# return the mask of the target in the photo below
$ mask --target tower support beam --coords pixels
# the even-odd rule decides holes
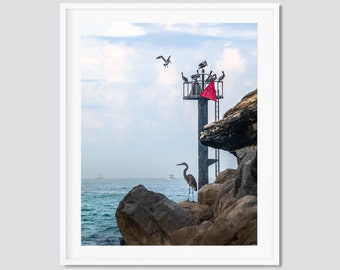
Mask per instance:
[[[225,77],[223,72],[223,77],[219,77],[219,81],[214,81],[217,77],[215,73],[212,76],[212,71],[208,74],[205,73],[204,67],[207,66],[207,62],[203,60],[203,62],[199,64],[199,68],[196,73],[191,76],[191,82],[182,73],[183,85],[183,100],[198,100],[198,189],[205,185],[209,183],[208,167],[213,164],[215,164],[215,171],[216,177],[219,172],[220,165],[219,160],[220,156],[219,153],[219,149],[215,151],[215,159],[208,159],[208,146],[203,145],[199,140],[200,134],[204,127],[208,122],[208,99],[201,96],[201,94],[209,83],[213,81],[215,85],[217,85],[216,101],[215,106],[215,121],[219,120],[219,99],[223,98],[223,83],[221,80]],[[206,82],[205,80],[205,76],[207,76]],[[202,71],[199,74],[199,69]]]
[[[208,184],[209,181],[208,176],[208,147],[202,144],[199,139],[200,135],[200,133],[205,125],[208,123],[208,100],[204,98],[199,98],[198,101],[198,186],[200,189],[203,185]]]

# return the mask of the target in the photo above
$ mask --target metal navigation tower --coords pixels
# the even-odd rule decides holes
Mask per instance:
[[[213,80],[216,91],[215,112],[215,121],[219,121],[219,99],[223,99],[223,85],[224,71],[222,76],[217,79],[216,73],[212,75],[212,71],[209,73],[205,73],[204,67],[208,66],[207,65],[207,61],[203,61],[198,67],[196,73],[191,76],[191,80],[188,80],[182,73],[183,85],[183,100],[198,100],[198,189],[209,182],[208,167],[215,163],[215,176],[217,176],[220,170],[220,154],[219,149],[215,149],[215,159],[208,159],[208,147],[202,144],[199,139],[200,133],[205,125],[208,123],[208,99],[200,95]]]

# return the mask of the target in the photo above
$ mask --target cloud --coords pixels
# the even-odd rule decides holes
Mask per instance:
[[[158,89],[157,102],[157,109],[161,112],[164,119],[168,121],[172,121],[176,120],[176,116],[178,100],[182,98],[182,94],[180,86],[181,86],[181,78],[179,75],[179,73],[174,66],[166,70],[165,71],[164,67],[159,66],[157,70],[157,79],[155,83],[155,89]]]
[[[112,107],[91,109],[92,108],[82,108],[82,141],[87,142],[96,143],[101,142],[101,143],[105,142],[126,143],[126,139],[130,134],[131,128],[133,125],[134,119],[131,113],[118,110],[113,106]]]
[[[119,37],[129,37],[145,35],[146,33],[147,32],[143,28],[131,23],[113,23],[108,30],[105,31],[104,36]]]
[[[251,68],[255,66],[253,62],[254,57],[250,58],[246,56],[246,50],[242,49],[239,47],[225,47],[214,64],[216,68],[214,69],[220,72],[223,70],[225,72],[224,87],[224,100],[221,107],[221,111],[226,110],[235,105],[235,100],[239,100],[241,98],[248,92],[255,89],[257,87],[256,74],[256,70]]]
[[[104,80],[111,82],[128,81],[130,77],[129,76],[131,72],[133,64],[134,64],[134,60],[138,54],[136,49],[132,47],[126,46],[123,42],[119,43],[113,44],[107,42],[103,42],[102,49],[101,48],[102,54],[102,67],[104,75]]]
[[[125,141],[125,137],[129,134],[129,131],[135,120],[133,112],[129,103],[129,94],[121,84],[113,83],[101,80],[96,81],[82,81],[82,134],[84,142],[92,142],[92,143],[101,141],[105,142],[110,141],[121,142]]]
[[[82,37],[82,53],[81,57],[82,77],[82,134],[83,158],[91,165],[98,161],[92,149],[100,149],[100,158],[107,160],[110,164],[122,161],[131,163],[131,159],[138,163],[141,158],[151,157],[162,166],[166,163],[174,163],[171,158],[175,160],[187,155],[194,167],[197,153],[197,101],[182,100],[182,84],[181,71],[188,78],[196,71],[198,64],[205,59],[208,63],[206,74],[212,70],[219,76],[223,69],[227,75],[224,84],[224,99],[220,101],[220,115],[233,106],[247,91],[251,90],[256,82],[256,40],[250,40],[256,33],[256,27],[247,27],[240,24],[227,25],[223,24],[114,24],[102,25],[99,33],[89,37]],[[164,68],[163,62],[155,58],[159,55],[170,56],[172,61],[168,68]],[[209,121],[214,121],[214,102],[209,101]],[[117,166],[111,175],[127,175]],[[160,156],[164,157],[164,162],[158,161]],[[106,36],[99,36],[105,32]]]
[[[101,78],[102,74],[101,65],[101,53],[99,48],[82,48],[81,51],[81,56],[80,60],[81,66],[81,76],[83,80],[92,80]]]
[[[207,60],[210,68],[220,76],[223,69],[226,73],[225,87],[225,96],[237,91],[238,87],[236,81],[247,72],[247,60],[244,51],[227,40],[218,42],[197,36],[197,42],[192,42],[191,47],[175,46],[168,44],[172,50],[151,41],[158,40],[160,36],[152,36],[148,40],[145,36],[141,38],[110,38],[106,39],[98,38],[96,46],[91,46],[83,49],[82,68],[90,73],[101,73],[100,80],[97,84],[86,83],[82,89],[83,121],[84,141],[99,142],[140,143],[146,143],[150,140],[163,141],[172,136],[197,136],[197,101],[182,100],[182,86],[181,71],[187,77],[196,72],[197,66],[202,60]],[[172,63],[165,69],[162,62],[155,57],[161,54],[167,55],[172,54]],[[196,25],[187,25],[187,31],[199,32],[200,28]],[[130,37],[139,33],[134,25],[130,25]],[[213,31],[214,27],[207,27],[203,30],[219,36],[219,31]],[[181,31],[181,25],[168,25],[169,29]],[[208,106],[214,106],[211,101]],[[171,35],[172,39],[178,35]],[[180,36],[185,39],[185,34]],[[188,41],[193,41],[190,36]],[[144,34],[149,30],[145,29]]]
[[[247,62],[246,58],[242,55],[239,48],[225,48],[222,52],[219,58],[220,59],[216,61],[215,65],[217,70],[223,70],[227,73],[242,73],[246,71],[246,66]]]
[[[214,37],[234,39],[257,39],[257,33],[256,24],[231,24],[215,24],[204,23],[202,24],[194,23],[192,24],[166,24],[163,28],[167,31],[172,31],[191,34],[194,35],[198,35]]]

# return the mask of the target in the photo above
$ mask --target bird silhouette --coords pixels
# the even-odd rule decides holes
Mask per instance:
[[[188,83],[188,78],[184,77],[183,72],[181,72],[183,81],[186,83]]]
[[[171,63],[172,63],[170,59],[171,58],[171,54],[166,60],[162,55],[159,56],[155,58],[158,59],[163,59],[164,63],[164,65],[163,63],[164,67],[168,68],[168,64]]]
[[[211,70],[206,80],[204,81],[209,82],[210,80],[212,75],[210,74],[212,74],[212,70]]]
[[[189,174],[187,176],[188,164],[184,162],[183,163],[177,164],[176,165],[176,166],[180,166],[182,165],[186,167],[183,172],[184,178],[188,184],[189,185],[188,202],[189,200],[190,194],[192,191],[193,200],[194,202],[194,194],[193,192],[194,190],[197,191],[197,183],[193,175]]]
[[[200,76],[199,72],[198,71],[197,69],[197,73],[192,75],[191,76],[192,80],[198,81],[197,80]]]
[[[207,62],[205,61],[201,62],[198,66],[200,66],[198,67],[202,69],[207,66]]]
[[[217,76],[216,74],[211,75],[213,76],[209,76],[211,77],[207,79],[206,82],[211,82],[215,80],[216,80]]]
[[[222,71],[222,75],[218,78],[218,82],[222,81],[224,79],[225,75],[224,71]]]

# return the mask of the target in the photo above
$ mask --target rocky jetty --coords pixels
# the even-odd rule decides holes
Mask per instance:
[[[125,243],[129,245],[257,245],[257,91],[255,90],[248,94],[234,107],[225,113],[223,119],[205,126],[201,133],[200,139],[202,143],[211,147],[222,149],[232,153],[238,158],[238,169],[227,169],[219,174],[214,183],[204,185],[198,192],[198,202],[182,202],[176,203],[168,199],[164,195],[147,190],[144,186],[140,185],[132,189],[119,204],[116,213],[117,222]]]

